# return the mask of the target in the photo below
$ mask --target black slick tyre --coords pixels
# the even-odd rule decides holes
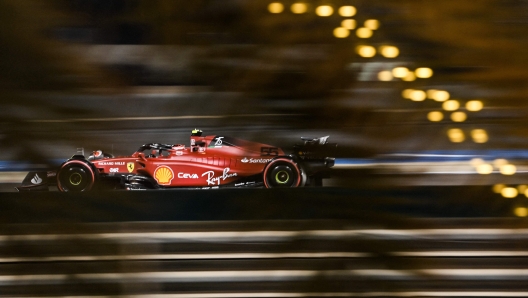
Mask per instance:
[[[81,160],[69,160],[62,165],[58,172],[57,177],[57,186],[60,191],[67,192],[75,192],[88,191],[92,189],[96,181],[96,174],[94,170],[87,161]]]
[[[301,171],[295,162],[288,158],[277,158],[270,162],[265,168],[263,172],[263,180],[265,188],[283,188],[298,187],[301,185],[302,177]]]

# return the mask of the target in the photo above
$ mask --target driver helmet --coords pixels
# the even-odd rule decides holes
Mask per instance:
[[[191,136],[201,136],[202,134],[202,130],[198,129],[195,128],[195,130],[194,128],[191,132]]]

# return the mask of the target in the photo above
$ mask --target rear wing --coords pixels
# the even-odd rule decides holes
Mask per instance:
[[[324,145],[328,143],[327,139],[328,141],[329,136],[323,136],[325,137],[313,138],[301,137],[301,140],[303,140],[305,145]]]
[[[335,155],[335,150],[337,147],[337,143],[329,143],[328,140],[329,136],[323,136],[325,137],[314,138],[300,137],[304,144],[298,144],[294,145],[294,151],[296,155],[304,159],[324,159]]]

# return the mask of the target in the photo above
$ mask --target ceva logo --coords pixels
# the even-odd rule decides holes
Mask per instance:
[[[197,174],[192,174],[179,172],[178,174],[178,178],[189,179],[197,179],[199,178]]]

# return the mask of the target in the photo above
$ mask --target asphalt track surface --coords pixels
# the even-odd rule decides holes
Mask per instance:
[[[2,193],[0,201],[0,297],[289,297],[522,297],[528,295],[528,255],[526,248],[528,237],[528,224],[524,218],[515,218],[512,213],[514,207],[524,203],[524,199],[507,200],[480,186],[452,187],[338,188],[189,190],[84,193],[80,194],[49,192]]]

